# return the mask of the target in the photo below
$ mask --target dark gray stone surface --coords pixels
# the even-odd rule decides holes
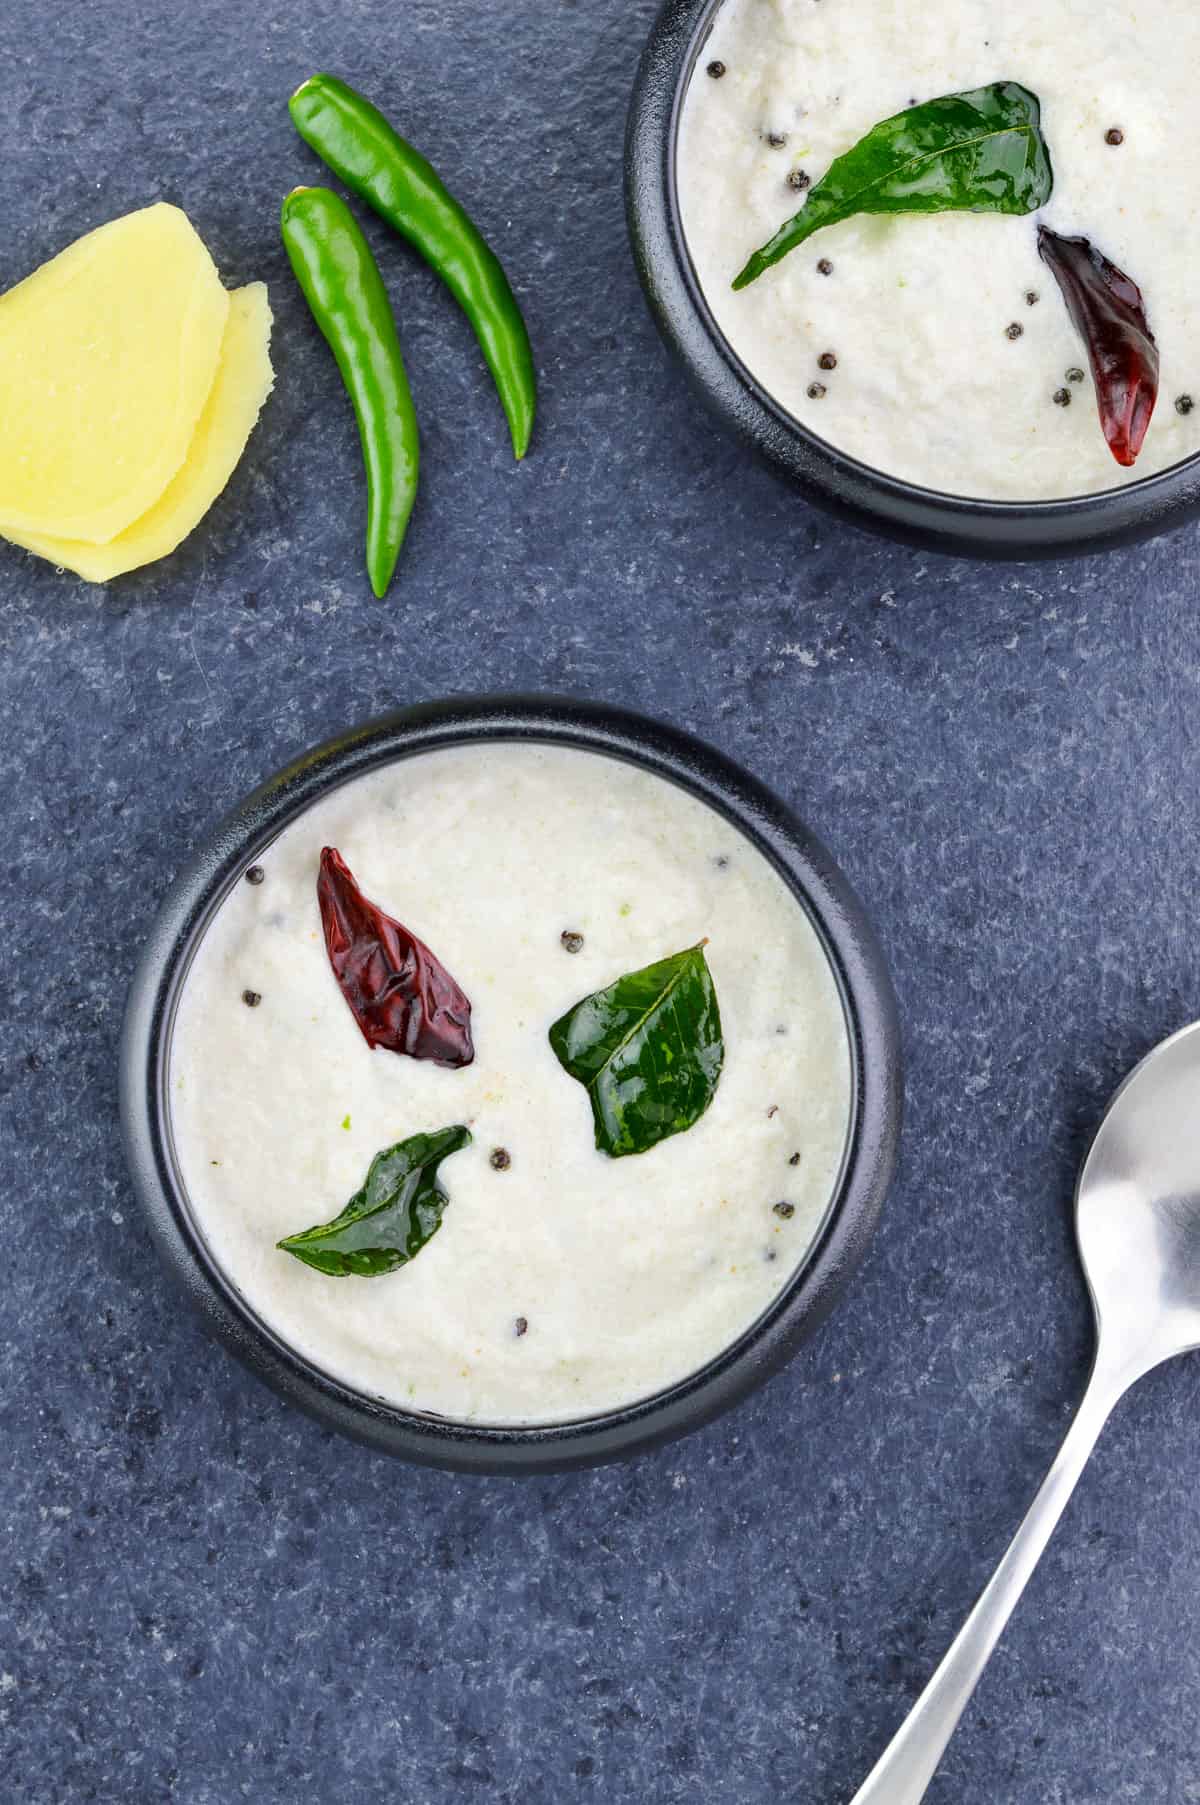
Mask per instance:
[[[7,0],[0,14],[0,283],[9,284],[85,228],[162,194],[188,206],[231,282],[265,276],[276,306],[278,390],[241,471],[202,531],[168,564],[98,591],[1,547],[4,1266],[0,1793],[15,1805],[86,1801],[494,1801],[733,1805],[849,1798],[956,1628],[1040,1480],[1086,1375],[1090,1329],[1068,1221],[1073,1174],[1102,1101],[1140,1052],[1200,1009],[1196,923],[1197,533],[1063,567],[985,568],[895,550],[820,519],[708,424],[654,338],[625,250],[619,171],[624,102],[654,0],[261,4]],[[792,797],[860,886],[896,965],[911,1064],[904,1167],[870,1263],[835,1319],[765,1393],[694,1439],[622,1469],[517,1484],[406,1470],[332,1438],[282,1406],[205,1339],[162,1280],[123,1173],[115,1117],[115,1053],[124,991],[155,904],[187,850],[242,792],[304,744],[394,703],[495,687],[541,687],[630,702],[705,734]],[[938,1805],[1200,1801],[1198,1363],[1148,1381],[1117,1418],[929,1796]],[[518,470],[465,323],[408,252],[370,228],[394,294],[425,432],[426,480],[395,596],[377,605],[362,576],[355,434],[331,364],[289,283],[274,227],[281,194],[315,169],[286,122],[286,93],[322,65],[343,71],[382,100],[444,168],[502,246],[528,310],[544,381],[536,455]]]

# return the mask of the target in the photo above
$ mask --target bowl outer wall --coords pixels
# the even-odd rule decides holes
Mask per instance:
[[[329,1426],[400,1457],[457,1470],[511,1473],[561,1470],[610,1460],[681,1435],[725,1410],[778,1368],[829,1311],[870,1243],[897,1157],[902,1111],[901,1053],[896,1002],[883,956],[858,900],[827,852],[772,793],[738,766],[691,736],[620,709],[557,698],[513,696],[429,703],[390,714],[322,744],[285,766],[228,815],[173,883],[151,928],[127,1001],[120,1058],[121,1120],[127,1163],[161,1257],[216,1337],[281,1394]],[[680,785],[714,807],[763,851],[804,902],[821,935],[841,986],[856,1060],[855,1116],[839,1191],[805,1263],[760,1321],[701,1372],[648,1400],[575,1423],[510,1428],[445,1421],[374,1402],[308,1364],[249,1309],[217,1266],[192,1221],[171,1153],[166,1076],[174,1008],[192,953],[228,890],[289,822],[329,791],[399,757],[490,739],[548,741],[624,758]]]
[[[681,222],[674,176],[674,155],[679,106],[722,0],[665,0],[643,52],[631,98],[625,149],[626,206],[634,262],[660,333],[714,413],[802,489],[807,499],[859,527],[923,549],[984,559],[1023,560],[1081,555],[1147,538],[1200,515],[1200,454],[1141,481],[1092,495],[1035,503],[990,502],[944,494],[903,483],[854,460],[811,433],[774,401],[737,357],[712,318],[693,270]]]

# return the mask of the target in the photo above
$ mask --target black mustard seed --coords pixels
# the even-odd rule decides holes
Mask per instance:
[[[259,885],[264,881],[265,875],[264,868],[260,865],[256,864],[247,869],[245,876],[247,882],[255,886]]]

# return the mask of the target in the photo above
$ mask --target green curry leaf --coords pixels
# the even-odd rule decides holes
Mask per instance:
[[[820,229],[859,214],[932,213],[959,210],[1021,215],[1034,212],[1048,201],[1054,184],[1048,148],[1040,128],[1040,100],[1016,82],[999,82],[977,90],[943,96],[908,109],[880,123],[830,167],[825,176],[810,189],[803,208],[751,257],[732,285],[741,290]]]
[[[567,1072],[586,1087],[592,1106],[597,1148],[614,1157],[644,1152],[665,1138],[689,1129],[707,1109],[715,1093],[725,1055],[717,997],[701,944],[622,977],[608,987],[583,999],[552,1025],[549,1036],[552,1049]]]
[[[328,1276],[376,1276],[392,1272],[415,1257],[439,1228],[448,1198],[436,1177],[441,1160],[471,1143],[471,1134],[464,1126],[453,1126],[434,1133],[414,1135],[375,1156],[364,1184],[335,1219],[279,1241],[277,1246]]]

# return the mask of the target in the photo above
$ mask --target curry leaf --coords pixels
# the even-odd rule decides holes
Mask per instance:
[[[597,1148],[614,1157],[644,1152],[664,1139],[691,1127],[712,1103],[723,1064],[724,1046],[717,997],[701,944],[622,977],[607,988],[581,1000],[551,1027],[551,1047],[567,1072],[587,1088],[592,1107]]]
[[[932,213],[955,210],[1018,214],[1033,213],[1049,199],[1054,184],[1049,152],[1040,128],[1040,100],[1016,82],[999,82],[980,89],[940,97],[908,109],[879,124],[834,163],[808,193],[805,206],[753,255],[732,283],[741,290],[820,229],[859,214]]]
[[[376,1276],[388,1273],[414,1259],[440,1226],[448,1198],[437,1177],[440,1161],[472,1142],[470,1132],[461,1125],[428,1134],[416,1134],[375,1156],[363,1186],[334,1220],[281,1240],[276,1245],[327,1276]]]

